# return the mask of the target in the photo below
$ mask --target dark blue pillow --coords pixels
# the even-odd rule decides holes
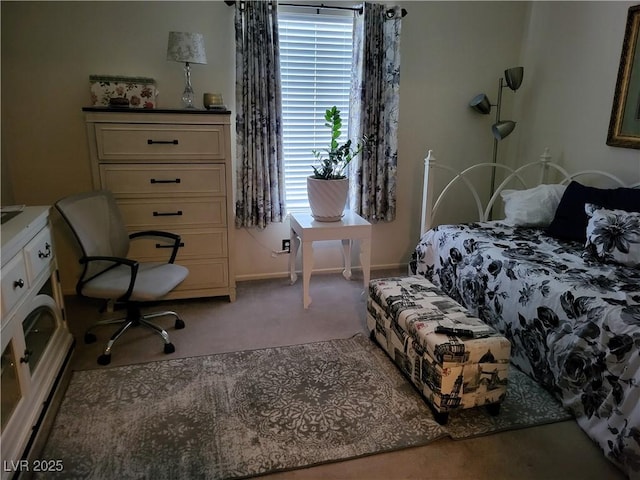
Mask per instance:
[[[585,204],[589,203],[609,209],[617,209],[632,212],[640,212],[640,189],[628,188],[602,189],[583,185],[573,180],[567,187],[558,206],[553,220],[547,230],[547,234],[562,240],[572,240],[586,242],[586,229],[588,222],[588,218],[585,212]]]

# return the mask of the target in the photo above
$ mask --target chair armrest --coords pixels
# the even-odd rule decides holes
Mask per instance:
[[[120,257],[108,256],[85,256],[80,259],[80,263],[85,265],[85,272],[83,272],[83,277],[88,265],[92,262],[112,262],[113,265],[86,279],[81,278],[76,287],[77,294],[81,295],[82,286],[89,281],[120,265],[125,265],[129,267],[131,271],[129,284],[126,292],[117,301],[127,301],[131,295],[134,287],[139,267],[139,262],[129,259]]]
[[[173,240],[173,244],[165,245],[157,243],[155,248],[168,248],[172,249],[168,263],[174,263],[179,248],[185,246],[181,241],[181,236],[171,232],[152,230],[142,231],[133,233],[128,236],[132,240],[141,238],[156,237]]]

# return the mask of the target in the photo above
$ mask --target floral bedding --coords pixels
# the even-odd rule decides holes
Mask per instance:
[[[575,416],[579,425],[604,451],[606,456],[633,478],[640,478],[640,269],[595,261],[584,255],[584,245],[577,242],[562,242],[546,235],[539,229],[510,227],[498,221],[468,224],[439,226],[425,233],[416,247],[410,267],[411,271],[425,277],[484,321],[505,335],[512,343],[512,362],[556,395]]]

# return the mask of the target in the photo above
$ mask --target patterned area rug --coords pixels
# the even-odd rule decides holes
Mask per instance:
[[[423,400],[381,349],[361,334],[351,338],[303,345],[171,360],[120,367],[74,372],[73,376],[41,458],[61,459],[65,468],[57,477],[49,472],[45,478],[76,478],[231,479],[296,468],[426,444],[446,435],[458,439],[564,420],[571,418],[551,396],[517,370],[510,370],[508,395],[498,416],[492,417],[483,409],[471,409],[451,414],[447,427],[438,425]]]

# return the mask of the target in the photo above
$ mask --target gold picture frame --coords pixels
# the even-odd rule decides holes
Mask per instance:
[[[618,147],[640,149],[640,8],[640,4],[629,8],[614,98],[607,140],[607,145]]]

